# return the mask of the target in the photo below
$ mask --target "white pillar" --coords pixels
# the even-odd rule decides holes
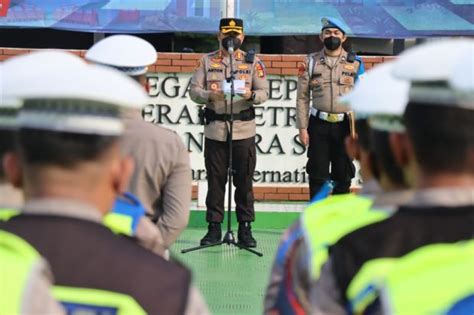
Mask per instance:
[[[226,16],[224,17],[231,18],[235,17],[235,0],[226,0]]]

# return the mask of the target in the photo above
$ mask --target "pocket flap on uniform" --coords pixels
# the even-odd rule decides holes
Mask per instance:
[[[353,85],[354,83],[354,78],[349,76],[342,76],[339,81],[340,84],[343,85]]]
[[[313,76],[312,75],[311,81],[310,79],[309,85],[313,87],[321,85],[321,79],[319,77]]]

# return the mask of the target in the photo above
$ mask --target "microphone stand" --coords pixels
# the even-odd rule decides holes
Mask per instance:
[[[231,245],[238,247],[239,249],[243,249],[256,255],[262,258],[263,254],[240,244],[236,241],[231,225],[232,191],[232,180],[234,171],[233,168],[233,124],[234,120],[233,105],[235,94],[234,84],[235,76],[233,65],[233,46],[228,48],[229,53],[230,69],[230,76],[226,78],[226,81],[230,83],[231,87],[230,108],[230,112],[229,119],[225,122],[228,129],[228,136],[227,140],[228,144],[228,163],[227,172],[228,194],[227,217],[227,230],[222,240],[219,242],[213,244],[203,245],[182,250],[181,253],[185,253],[193,251],[216,246],[226,244],[230,246]]]

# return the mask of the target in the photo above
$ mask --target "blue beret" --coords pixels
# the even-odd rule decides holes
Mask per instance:
[[[343,23],[339,20],[335,18],[325,17],[324,16],[321,20],[322,26],[321,32],[322,31],[327,28],[336,28],[338,29],[345,34],[346,32],[343,27]]]

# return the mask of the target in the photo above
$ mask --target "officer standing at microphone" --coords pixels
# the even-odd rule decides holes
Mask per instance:
[[[347,107],[340,104],[337,99],[351,90],[358,79],[364,72],[362,60],[353,53],[345,51],[341,45],[347,40],[346,33],[341,22],[332,18],[323,18],[320,38],[324,45],[323,50],[308,55],[306,61],[300,65],[299,70],[296,110],[297,110],[296,120],[300,141],[308,147],[308,160],[305,171],[309,174],[309,182],[311,198],[317,193],[328,179],[332,179],[335,183],[333,194],[340,194],[349,192],[351,181],[355,174],[355,168],[345,151],[344,140],[350,133],[355,134],[352,121],[352,116]]]
[[[239,223],[238,238],[239,243],[247,247],[256,247],[256,241],[252,236],[250,223],[255,220],[252,176],[256,165],[256,153],[255,140],[256,128],[254,106],[265,102],[268,97],[268,84],[263,63],[251,52],[246,53],[239,49],[244,39],[244,27],[242,19],[226,18],[220,20],[220,30],[217,36],[221,49],[202,56],[192,78],[190,96],[194,102],[205,105],[204,117],[205,123],[205,165],[207,173],[208,191],[206,202],[207,212],[206,219],[209,223],[208,232],[201,241],[201,245],[213,244],[220,241],[222,237],[221,226],[224,216],[224,209],[225,187],[227,181],[228,151],[229,146],[228,141],[233,140],[233,183],[236,188],[235,193],[235,198],[237,218]],[[224,95],[224,82],[230,75],[230,54],[232,54],[233,65],[235,80],[245,81],[245,88],[237,92],[233,106],[234,119],[233,134],[229,135],[230,102]]]

